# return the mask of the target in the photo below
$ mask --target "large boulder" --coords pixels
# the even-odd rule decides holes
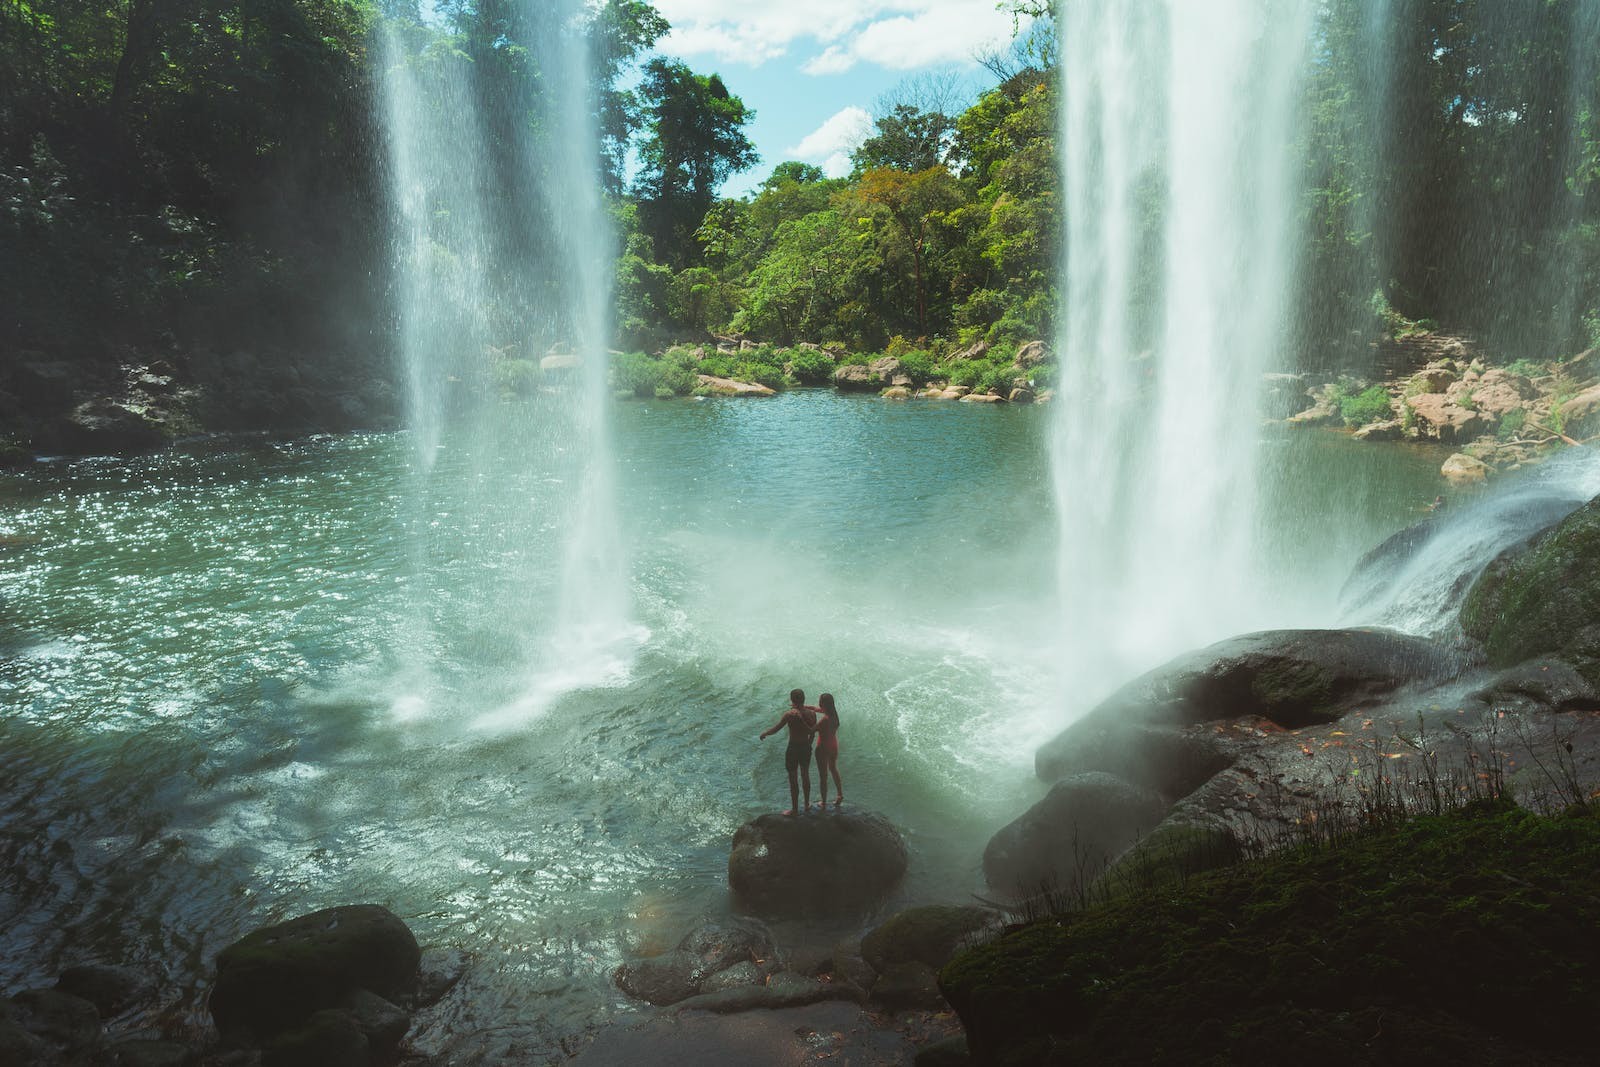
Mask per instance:
[[[1045,342],[1037,340],[1022,343],[1019,347],[1014,358],[1015,365],[1026,370],[1034,368],[1051,360],[1052,355]]]
[[[901,360],[892,356],[882,356],[872,361],[869,365],[869,371],[883,384],[894,384],[896,378],[903,374],[903,365]]]
[[[1455,453],[1448,457],[1440,468],[1440,473],[1450,484],[1458,486],[1479,484],[1487,480],[1490,468],[1481,460],[1465,453]]]
[[[882,386],[882,380],[869,367],[859,364],[851,364],[837,367],[833,373],[832,380],[836,387],[844,391],[877,392]]]
[[[101,964],[89,964],[71,967],[62,972],[57,982],[56,989],[91,1002],[103,1019],[112,1019],[129,1008],[150,1001],[155,993],[155,983],[146,975],[129,967]]]
[[[776,396],[776,390],[764,385],[701,374],[697,378],[699,391],[717,396],[765,398]]]
[[[1600,683],[1600,500],[1598,496],[1542,535],[1525,544],[1507,550],[1488,567],[1469,591],[1460,616],[1463,631],[1483,644],[1491,666],[1508,667],[1540,655],[1555,655],[1574,666],[1590,683]]]
[[[1279,372],[1265,374],[1261,381],[1261,400],[1263,415],[1273,419],[1286,419],[1296,414],[1303,408],[1307,395],[1307,380],[1305,375]]]
[[[380,905],[353,905],[326,909],[254,932],[220,952],[217,962],[218,974],[209,999],[210,1012],[223,1033],[243,1031],[258,1037],[298,1027],[320,1010],[342,1008],[352,991],[364,989],[391,1002],[408,994],[416,984],[421,954],[414,936],[402,921]]]
[[[1180,730],[1199,723],[1256,718],[1286,730],[1331,721],[1357,705],[1384,697],[1408,685],[1432,683],[1457,674],[1461,665],[1455,655],[1425,639],[1378,629],[1268,631],[1235,637],[1182,656],[1134,680],[1038,750],[1035,769],[1042,779],[1052,782],[1078,771],[1105,770],[1174,798],[1184,794],[1220,768],[1200,737]]]
[[[1526,377],[1501,369],[1492,369],[1485,372],[1470,388],[1471,405],[1496,421],[1511,411],[1523,408],[1527,402],[1539,397],[1539,391]]]
[[[6,1001],[0,1001],[0,1064],[86,1063],[101,1040],[100,1016],[92,1003],[59,990],[36,989],[21,991]]]
[[[1430,394],[1417,395],[1407,398],[1405,403],[1412,413],[1418,435],[1447,443],[1469,440],[1492,428],[1491,421],[1476,409],[1460,405],[1448,394]]]
[[[729,881],[737,905],[746,912],[767,917],[858,915],[870,909],[899,884],[908,864],[907,850],[898,830],[881,815],[862,811],[837,812],[831,814],[793,816],[763,815],[742,826],[734,836],[728,865]]]
[[[1054,784],[1048,794],[1024,814],[997,832],[987,845],[982,859],[986,882],[993,888],[1021,896],[1053,891],[1076,892],[1098,877],[1117,857],[1156,827],[1167,813],[1168,804],[1158,793],[1100,771],[1072,775]]]
[[[878,974],[884,974],[892,965],[916,961],[938,970],[960,951],[997,926],[997,912],[978,906],[926,905],[902,911],[868,933],[861,941],[861,956]]]
[[[614,979],[625,993],[658,1005],[670,1005],[701,993],[762,980],[774,966],[777,953],[770,930],[759,921],[741,916],[722,920],[706,920],[688,933],[673,950],[660,955],[628,961],[618,968]]]

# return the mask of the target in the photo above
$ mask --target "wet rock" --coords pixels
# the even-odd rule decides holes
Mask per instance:
[[[1468,700],[1479,702],[1497,711],[1528,712],[1600,711],[1600,686],[1590,682],[1571,665],[1558,659],[1541,657],[1524,662],[1496,673],[1479,688],[1468,695]]]
[[[75,406],[64,421],[59,432],[62,446],[71,452],[85,454],[115,454],[146,451],[160,447],[170,439],[160,418],[148,409],[109,397],[100,397]]]
[[[0,1014],[0,1029],[12,1027],[30,1036],[51,1055],[67,1062],[83,1062],[100,1043],[100,1017],[93,1004],[86,1000],[54,989],[25,990],[10,998],[4,1014]],[[9,1043],[24,1048],[36,1045],[25,1038],[12,1037]],[[50,1062],[46,1059],[20,1062]]]
[[[1171,797],[1181,796],[1221,767],[1201,739],[1172,729],[1207,722],[1260,717],[1283,729],[1329,722],[1359,704],[1373,701],[1409,685],[1432,683],[1458,673],[1458,658],[1426,639],[1378,629],[1268,631],[1232,638],[1177,658],[1129,683],[1037,751],[1036,771],[1048,782],[1079,771],[1103,770]]]
[[[994,835],[984,851],[983,865],[986,882],[994,888],[1021,896],[1057,889],[1071,891],[1082,887],[1099,876],[1117,857],[1162,821],[1169,804],[1157,793],[1101,771],[1070,775],[1055,783],[1046,797]],[[947,958],[928,962],[941,967]]]
[[[703,922],[687,934],[675,949],[657,956],[628,961],[618,968],[614,979],[624,992],[657,1005],[673,1004],[704,991],[703,982],[742,962],[765,970],[776,960],[777,952],[770,931],[763,923],[745,916]]]
[[[729,988],[692,997],[674,1005],[674,1011],[704,1011],[718,1013],[734,1013],[759,1009],[773,1010],[814,1004],[829,1000],[860,1000],[859,989],[785,972],[771,975],[767,984]]]
[[[1008,402],[1016,404],[1028,404],[1034,402],[1035,395],[1032,389],[1027,387],[1016,387],[1011,390],[1007,398]]]
[[[1441,475],[1453,485],[1460,486],[1482,483],[1488,478],[1489,467],[1481,460],[1463,453],[1455,453],[1446,459],[1440,470]]]
[[[990,345],[984,341],[979,341],[949,357],[953,361],[968,361],[984,359],[990,350]]]
[[[61,991],[86,1000],[93,1004],[102,1018],[111,1019],[131,1007],[148,1001],[155,995],[155,983],[146,975],[127,967],[99,964],[91,964],[68,968],[59,977],[56,988]]]
[[[414,995],[406,1002],[412,1008],[429,1006],[441,1000],[464,976],[470,964],[470,957],[460,950],[448,948],[430,948],[422,951],[419,966],[417,985]]]
[[[911,399],[912,395],[911,390],[903,386],[896,385],[883,390],[881,394],[884,399],[895,400],[906,400]]]
[[[346,1011],[328,1009],[315,1012],[301,1025],[279,1035],[263,1050],[262,1067],[369,1067],[373,1056],[368,1040],[354,1017]]]
[[[880,975],[871,990],[871,1001],[891,1012],[911,1010],[939,1010],[948,1007],[939,989],[937,971],[921,961],[905,961],[891,964]]]
[[[744,397],[761,398],[775,396],[777,391],[764,385],[701,374],[697,376],[700,390],[716,396]]]
[[[997,914],[991,909],[973,906],[931,905],[912,908],[899,913],[867,934],[861,941],[860,949],[863,959],[876,971],[882,973],[891,965],[911,961],[919,961],[935,969],[942,967],[959,951],[997,925]]]
[[[946,387],[941,394],[941,399],[952,400],[959,400],[973,392],[970,386],[955,385]]]
[[[1559,375],[1569,382],[1578,385],[1585,385],[1600,377],[1600,348],[1591,348],[1562,362],[1559,368]]]
[[[706,978],[700,985],[700,991],[706,993],[718,992],[727,989],[764,984],[767,977],[766,972],[754,962],[746,960],[735,964]]]
[[[1465,633],[1483,643],[1491,666],[1508,667],[1541,655],[1555,656],[1571,664],[1586,680],[1600,685],[1600,500],[1598,496],[1532,542],[1507,550],[1487,568],[1470,590],[1459,617]]]
[[[411,1025],[411,1018],[406,1012],[394,1004],[365,989],[355,989],[346,994],[339,1007],[351,1016],[367,1039],[370,1051],[375,1058],[386,1060],[392,1058]]]
[[[926,1046],[918,1051],[914,1060],[914,1067],[968,1067],[973,1063],[965,1035],[957,1035]]]
[[[1307,392],[1312,401],[1310,405],[1287,419],[1288,423],[1298,426],[1315,426],[1342,425],[1343,419],[1340,404],[1340,390],[1334,382],[1314,387]]]
[[[867,911],[899,884],[909,862],[901,834],[883,816],[863,811],[843,811],[830,814],[794,816],[763,815],[741,827],[734,836],[728,865],[729,881],[738,907],[750,913],[767,917],[811,915],[847,916]]]
[[[1538,389],[1525,377],[1500,369],[1493,369],[1485,372],[1470,391],[1471,403],[1477,410],[1497,421],[1511,411],[1522,409],[1528,401],[1536,399],[1539,395]]]
[[[960,398],[961,402],[968,403],[999,403],[1004,402],[1004,398],[995,394],[979,393],[970,393]]]
[[[876,979],[877,972],[864,958],[861,941],[856,940],[846,940],[835,945],[830,961],[832,973],[836,981],[848,982],[863,989],[869,988]]]
[[[103,1067],[194,1067],[201,1061],[197,1051],[181,1043],[151,1038],[131,1038],[115,1042],[107,1046],[100,1061]]]
[[[893,384],[895,378],[903,373],[903,364],[898,358],[891,356],[883,356],[872,361],[868,366],[869,370],[881,384]]]
[[[315,1012],[337,1006],[355,989],[365,989],[392,1001],[415,989],[421,952],[414,937],[404,923],[386,909],[376,905],[355,905],[326,909],[251,933],[219,953],[217,978],[209,999],[211,1013],[223,1034],[243,1029],[261,1037],[299,1025]]]

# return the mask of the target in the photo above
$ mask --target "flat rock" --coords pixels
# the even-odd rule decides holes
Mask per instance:
[[[742,962],[758,967],[775,966],[777,951],[770,930],[760,921],[746,917],[735,917],[704,921],[691,930],[674,949],[660,955],[627,961],[616,970],[615,981],[625,993],[658,1005],[670,1005],[704,992],[704,982]]]
[[[717,396],[760,398],[776,396],[776,390],[764,385],[701,374],[696,377],[702,390]]]
[[[799,816],[763,815],[745,824],[735,833],[729,859],[729,881],[737,906],[749,913],[766,917],[819,915],[846,916],[868,911],[899,884],[909,861],[900,832],[881,815],[858,810]]]

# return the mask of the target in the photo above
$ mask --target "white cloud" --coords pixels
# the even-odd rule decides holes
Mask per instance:
[[[824,170],[831,176],[840,176],[835,172],[842,166],[846,173],[849,168],[849,153],[858,147],[874,130],[874,122],[869,112],[859,106],[848,106],[827,119],[815,130],[786,152],[793,157],[805,161],[821,162]]]
[[[820,44],[822,51],[804,64],[806,72],[818,75],[842,73],[861,61],[896,70],[970,60],[972,55],[1008,38],[1012,29],[1011,15],[996,10],[991,0],[701,0],[656,0],[656,6],[673,28],[659,46],[663,52],[684,56],[709,55],[719,60],[755,66],[787,53],[791,47],[804,43]]]

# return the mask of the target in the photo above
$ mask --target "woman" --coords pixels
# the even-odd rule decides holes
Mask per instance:
[[[823,693],[818,697],[821,714],[816,723],[818,739],[815,752],[821,795],[821,806],[825,811],[827,804],[828,781],[830,772],[836,789],[835,808],[842,804],[842,786],[837,766],[838,746],[837,734],[840,726],[840,720],[832,693]]]

